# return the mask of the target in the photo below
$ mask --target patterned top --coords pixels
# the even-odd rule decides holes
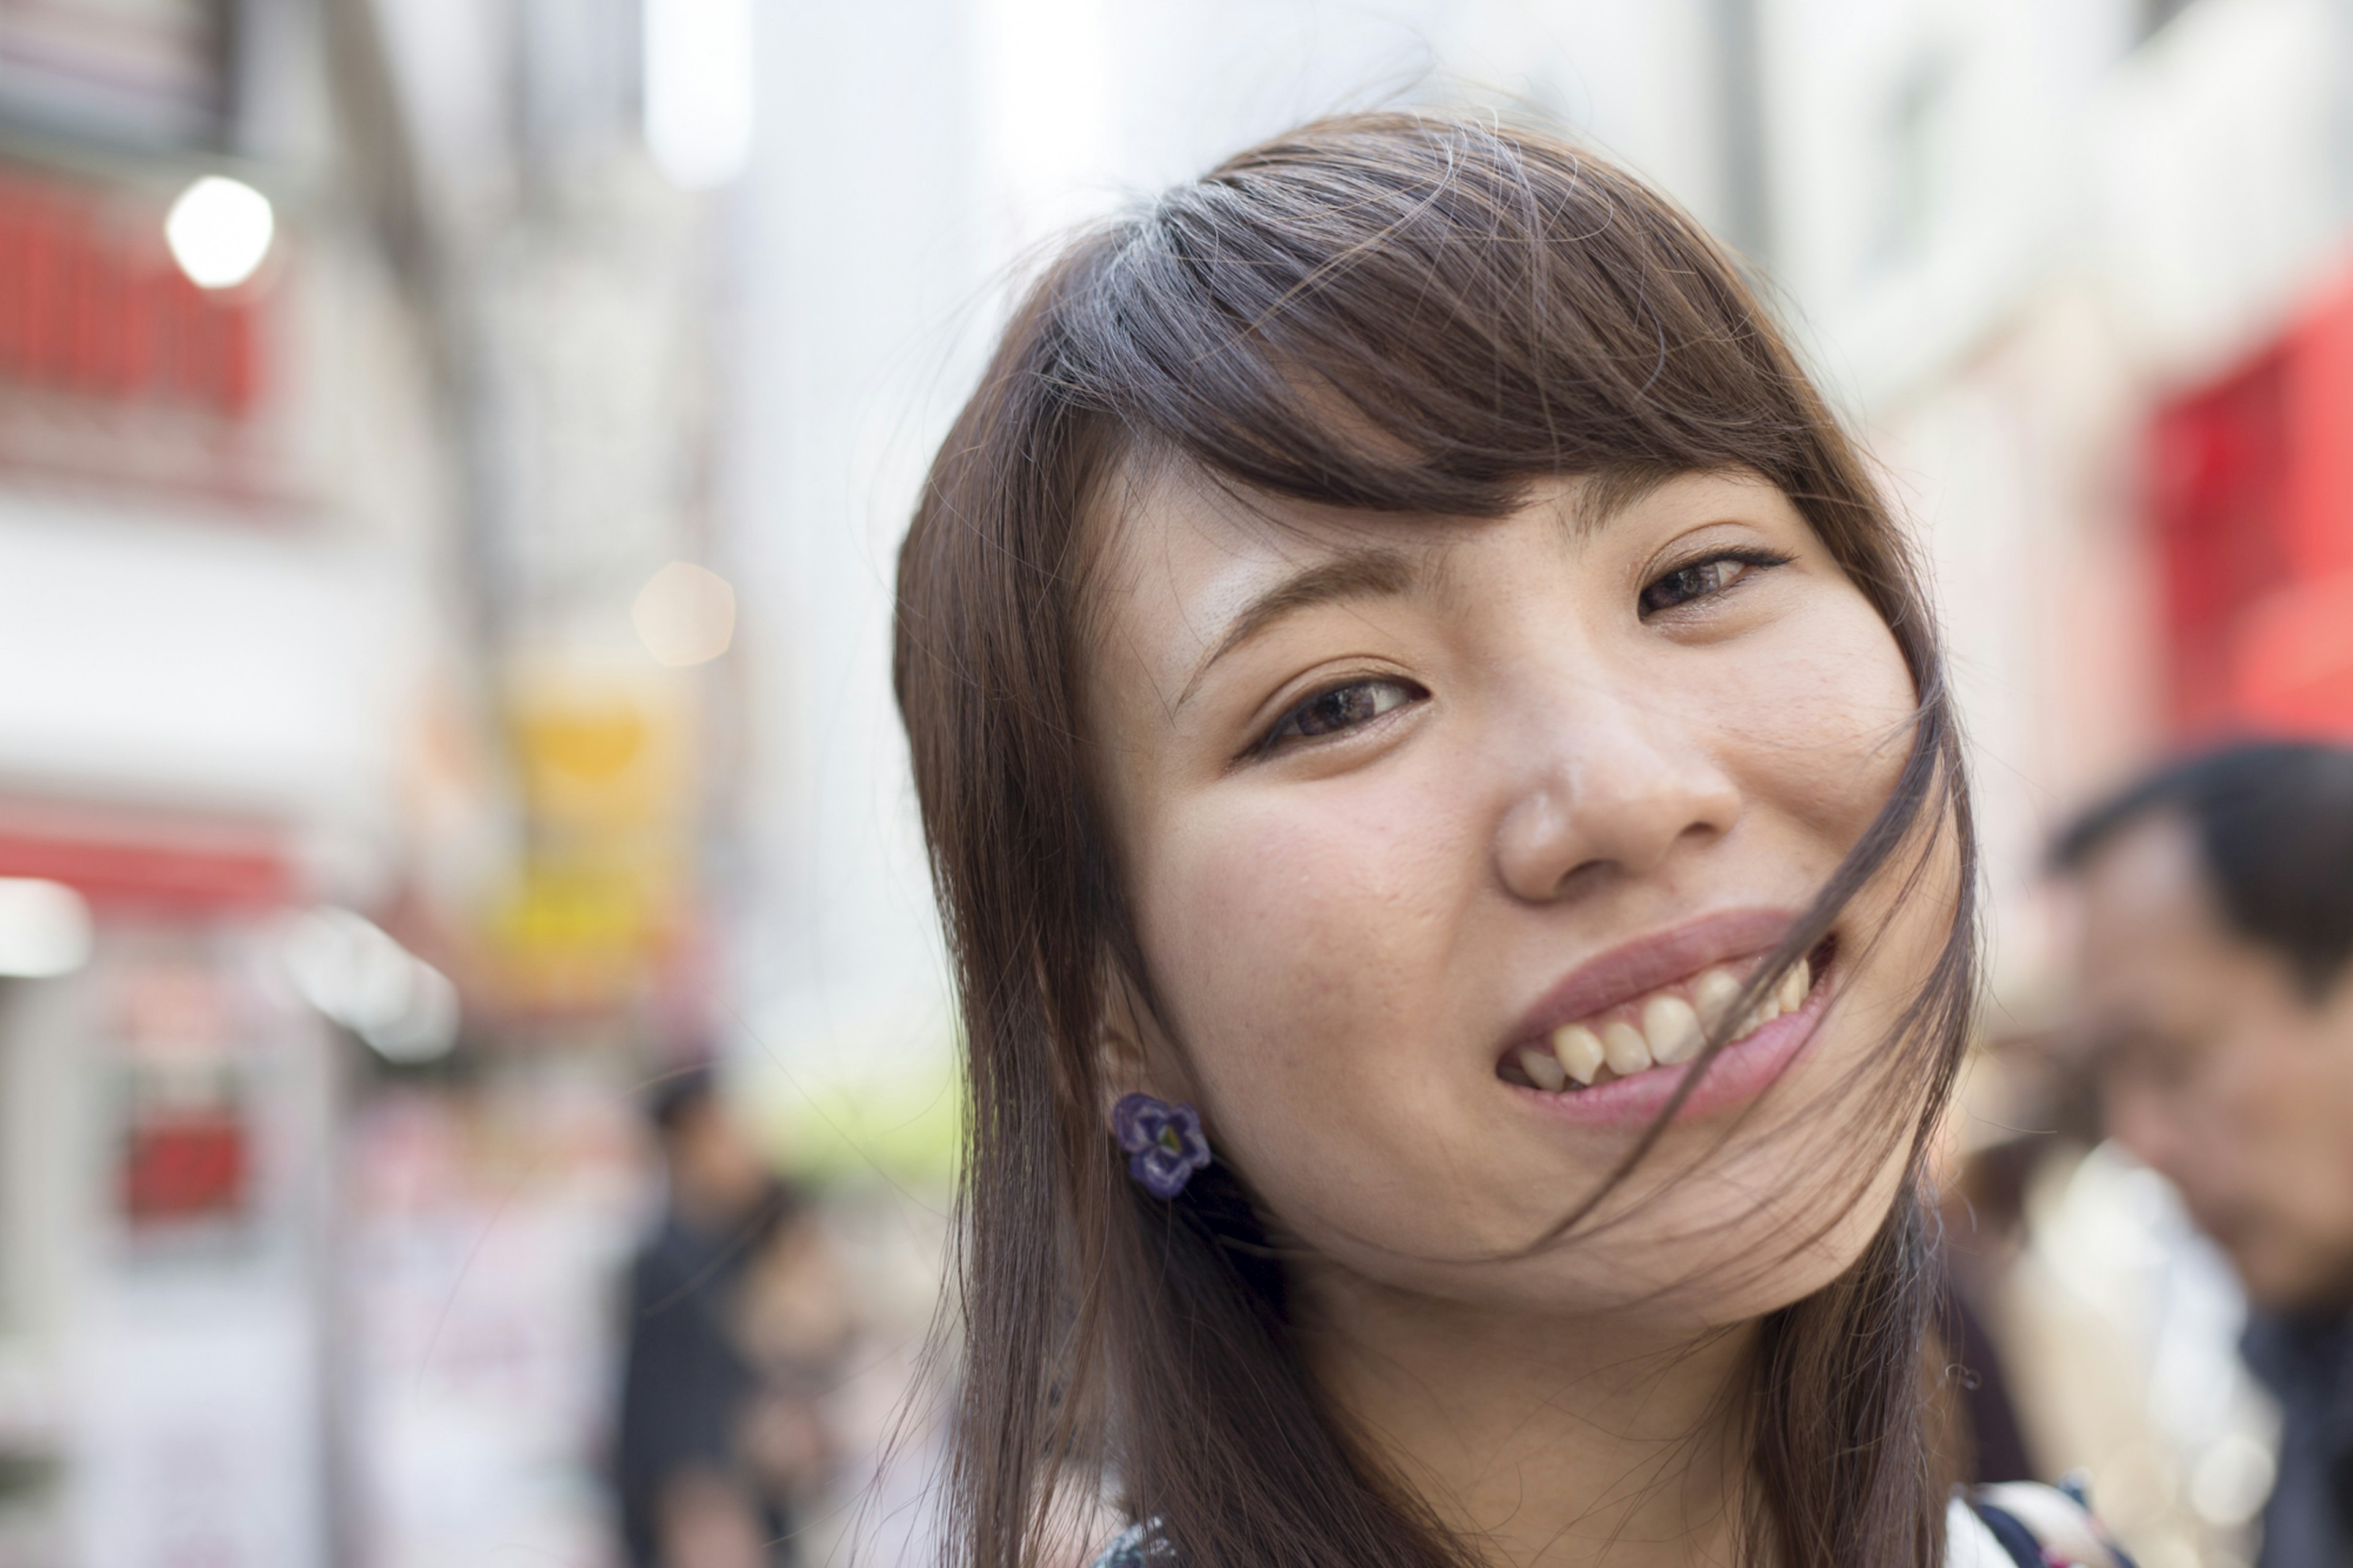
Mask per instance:
[[[1154,1532],[1152,1521],[1132,1525],[1113,1540],[1094,1561],[1092,1568],[1150,1568],[1156,1562],[1164,1566],[1174,1557],[1174,1549]]]
[[[2004,1483],[1955,1495],[1947,1509],[1946,1568],[2135,1568],[2131,1561],[2109,1538],[2084,1504],[2080,1487],[2054,1488],[2031,1483]],[[1174,1548],[1147,1521],[1130,1526],[1109,1543],[1094,1561],[1093,1568],[1173,1568]]]

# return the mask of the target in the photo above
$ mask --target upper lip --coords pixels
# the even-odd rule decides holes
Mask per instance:
[[[1771,908],[1733,908],[1700,916],[1668,929],[1632,939],[1585,961],[1555,985],[1522,1017],[1514,1039],[1541,1038],[1555,1029],[1723,962],[1767,952],[1786,937],[1799,917],[1794,910]]]

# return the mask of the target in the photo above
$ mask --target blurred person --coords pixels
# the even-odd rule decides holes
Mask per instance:
[[[2228,1255],[2253,1309],[2242,1348],[2250,1367],[2280,1400],[2284,1417],[2276,1483],[2263,1517],[2263,1568],[2313,1568],[2353,1563],[2353,750],[2312,743],[2245,744],[2168,766],[2088,810],[2057,842],[2053,859],[2081,890],[2081,1026],[2098,1072],[2110,1135],[2176,1185],[2191,1217]]]
[[[847,1295],[822,1231],[801,1195],[779,1180],[730,1113],[710,1073],[697,1070],[666,1083],[651,1106],[668,1180],[664,1215],[631,1268],[617,1476],[625,1540],[634,1568],[781,1568],[798,1560],[793,1543],[794,1513],[829,1476],[835,1456],[823,1405],[851,1330]]]
[[[1727,257],[1656,192],[1589,151],[1480,115],[1349,116],[1301,128],[1070,240],[1029,291],[934,462],[900,561],[895,679],[962,1005],[966,1088],[952,1561],[981,1568],[1058,1562],[1105,1498],[1124,1515],[1104,1568],[1712,1563],[1873,1568],[2119,1562],[2077,1504],[2047,1488],[1958,1496],[1931,1329],[1940,1304],[1924,1164],[1970,1028],[1974,843],[1934,613],[1866,468]]]

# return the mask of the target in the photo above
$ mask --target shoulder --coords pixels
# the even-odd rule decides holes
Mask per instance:
[[[2012,1482],[1957,1491],[1948,1507],[1946,1568],[2131,1568],[2132,1561],[2110,1538],[2078,1494],[2036,1483]]]

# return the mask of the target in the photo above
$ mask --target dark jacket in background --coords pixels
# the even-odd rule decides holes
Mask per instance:
[[[701,1230],[670,1215],[636,1258],[629,1278],[624,1375],[615,1468],[623,1531],[632,1568],[659,1568],[656,1501],[666,1481],[690,1468],[738,1475],[738,1433],[746,1405],[756,1389],[756,1373],[737,1348],[730,1321],[745,1269],[761,1237],[786,1207],[782,1192],[754,1219],[722,1235]],[[772,1500],[763,1509],[778,1563],[787,1562],[788,1524]]]
[[[2353,1568],[2353,1318],[2337,1314],[2324,1319],[2255,1318],[2242,1345],[2246,1363],[2281,1403],[2284,1416],[2276,1482],[2263,1516],[2263,1540],[2257,1568]]]

